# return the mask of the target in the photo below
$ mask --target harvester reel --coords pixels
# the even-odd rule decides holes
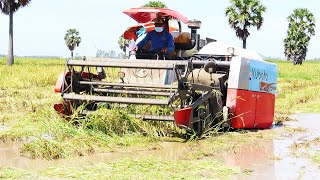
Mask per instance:
[[[85,79],[90,79],[94,78],[96,79],[99,77],[89,72],[83,72],[83,67],[81,71],[76,71],[73,69],[69,69],[69,71],[65,77],[64,80],[64,90],[62,94],[67,93],[81,94],[85,95],[86,94],[90,95],[92,92],[92,87],[93,86],[80,84],[79,82],[84,80]],[[96,103],[92,102],[88,102],[84,103],[83,101],[79,100],[64,100],[63,104],[64,112],[65,115],[70,115],[75,113],[80,114],[82,113],[76,111],[80,110],[79,107],[83,106],[83,110],[88,110],[92,111],[97,109],[97,107]]]
[[[111,59],[97,59],[97,61],[84,61],[68,60],[66,67],[68,76],[65,77],[65,85],[63,89],[62,96],[65,102],[69,114],[75,113],[78,114],[94,111],[99,107],[114,108],[118,109],[123,107],[134,117],[154,121],[154,120],[170,122],[175,121],[177,125],[200,135],[209,129],[215,128],[222,120],[222,110],[224,98],[222,93],[214,91],[221,91],[221,84],[223,77],[227,74],[221,73],[221,68],[228,68],[229,64],[220,63],[213,60],[209,62],[206,60],[192,60],[141,60],[137,61],[120,59],[115,60]],[[173,117],[172,110],[175,115],[182,113],[182,120],[179,124],[176,116]],[[105,72],[107,78],[100,77],[98,72]],[[188,119],[183,120],[185,114]],[[116,81],[122,78],[122,82]],[[79,71],[74,70],[80,67]],[[216,72],[218,68],[220,72]]]

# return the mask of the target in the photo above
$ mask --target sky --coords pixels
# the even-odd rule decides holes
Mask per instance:
[[[32,3],[27,7],[20,9],[14,16],[14,54],[20,56],[55,56],[68,57],[70,53],[64,42],[64,36],[67,30],[71,28],[76,28],[80,33],[82,41],[79,47],[75,49],[75,54],[82,56],[95,56],[97,50],[114,50],[117,52],[121,52],[117,42],[119,37],[128,27],[137,23],[129,17],[121,12],[132,7],[138,7],[148,2],[150,0],[119,0],[115,1],[107,0],[56,0],[52,1],[46,0],[32,0]],[[263,25],[258,32],[254,27],[249,30],[251,34],[247,40],[247,49],[254,50],[267,57],[280,58],[284,58],[283,41],[286,35],[288,23],[286,18],[292,13],[295,8],[306,8],[313,13],[318,20],[316,23],[316,34],[310,41],[307,59],[320,57],[320,0],[260,0],[266,6],[267,10],[264,16],[265,20]],[[235,36],[235,31],[231,29],[228,23],[227,18],[224,14],[226,8],[229,4],[229,0],[200,0],[196,1],[192,0],[162,0],[169,8],[177,11],[183,14],[190,19],[196,19],[202,21],[202,26],[199,32],[202,38],[208,37],[226,43],[236,46],[242,46],[242,41]],[[8,46],[8,31],[9,17],[0,13],[0,54],[7,54]],[[184,25],[183,30],[189,32],[190,30]]]

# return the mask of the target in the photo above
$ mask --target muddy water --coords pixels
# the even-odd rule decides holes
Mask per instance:
[[[21,156],[19,148],[23,144],[15,142],[8,142],[4,143],[0,143],[0,168],[19,168],[29,170],[40,170],[45,169],[51,167],[77,167],[90,165],[94,164],[103,163],[113,162],[120,159],[126,158],[149,157],[161,157],[172,160],[179,159],[180,155],[182,156],[187,150],[187,146],[185,143],[175,142],[165,142],[158,145],[153,145],[149,147],[123,148],[121,150],[117,150],[117,152],[99,153],[85,157],[80,157],[69,159],[53,160],[31,159],[28,157]]]
[[[320,137],[320,114],[302,114],[291,116],[298,121],[285,122],[284,126],[299,128],[306,128],[307,132],[290,133],[283,130],[285,128],[276,128],[280,131],[284,131],[283,135],[271,140],[257,140],[257,142],[245,145],[236,152],[225,154],[219,160],[229,166],[239,167],[244,172],[249,172],[249,176],[243,173],[234,178],[237,179],[298,179],[320,179],[320,170],[319,165],[314,164],[304,157],[294,157],[289,148],[294,143],[300,143]],[[150,147],[142,147],[123,149],[117,152],[96,154],[88,157],[81,157],[77,158],[51,161],[43,160],[34,160],[20,155],[19,148],[22,144],[9,142],[0,144],[0,167],[13,167],[17,168],[39,170],[51,167],[58,167],[64,166],[69,167],[89,165],[100,163],[106,163],[125,158],[129,158],[144,157],[148,156],[153,157],[159,157],[172,160],[181,158],[189,149],[186,143],[166,142],[156,146],[151,144]]]
[[[20,152],[19,148],[21,145],[21,143],[13,142],[5,142],[0,144],[0,168],[4,167],[9,168],[13,168],[32,169],[38,169],[44,166],[47,167],[45,166],[52,164],[48,161],[42,160],[33,160],[27,157],[20,156]]]
[[[289,148],[294,143],[302,143],[308,140],[308,141],[320,136],[320,114],[302,114],[291,116],[298,121],[287,122],[283,125],[296,128],[305,128],[307,132],[288,134],[273,140],[271,140],[243,146],[240,151],[235,154],[230,154],[224,157],[224,162],[228,165],[240,167],[242,171],[250,172],[250,175],[244,175],[242,174],[236,177],[236,179],[260,179],[258,180],[267,179],[320,179],[320,170],[319,165],[314,164],[304,157],[294,157]]]

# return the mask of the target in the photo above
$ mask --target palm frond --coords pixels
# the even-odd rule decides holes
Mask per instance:
[[[287,36],[284,41],[284,53],[287,58],[287,59],[291,59],[295,62],[301,62],[305,60],[308,49],[309,42],[311,38],[311,37],[315,35],[315,20],[314,16],[308,9],[304,8],[297,8],[299,9],[295,9],[291,15],[287,17],[288,23],[289,21],[288,25]]]
[[[230,0],[230,6],[226,7],[225,14],[228,18],[228,22],[231,28],[233,28],[236,32],[236,36],[243,40],[245,40],[250,34],[248,30],[251,26],[255,26],[259,30],[264,22],[263,15],[266,11],[266,7],[261,4],[259,0]]]
[[[142,7],[150,7],[163,8],[167,8],[167,6],[164,2],[158,1],[149,1],[149,2],[143,5]]]
[[[0,0],[0,8],[2,13],[8,15],[10,14],[10,12],[14,13],[21,7],[23,7],[31,3],[31,0]]]
[[[77,47],[78,47],[81,42],[81,40],[80,33],[76,30],[78,29],[68,29],[66,33],[64,38],[65,42],[65,43],[69,49],[71,51],[72,51]]]

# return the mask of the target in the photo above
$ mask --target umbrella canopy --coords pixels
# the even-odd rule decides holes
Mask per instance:
[[[175,19],[179,20],[184,23],[187,24],[188,20],[188,18],[176,11],[170,9],[164,8],[156,8],[142,7],[140,8],[132,8],[128,10],[123,11],[124,14],[126,14],[139,23],[147,23],[153,20],[157,17],[159,17],[159,16],[163,18],[167,17],[170,19]]]
[[[142,29],[140,28],[145,28],[145,32],[149,32],[155,29],[154,23],[153,22],[149,22],[149,23],[140,24],[132,26],[128,28],[127,29],[124,33],[124,38],[129,40],[134,39],[135,41],[138,37],[138,31]],[[169,26],[171,27],[169,27],[169,32],[178,31],[179,31],[179,29],[174,27]]]

